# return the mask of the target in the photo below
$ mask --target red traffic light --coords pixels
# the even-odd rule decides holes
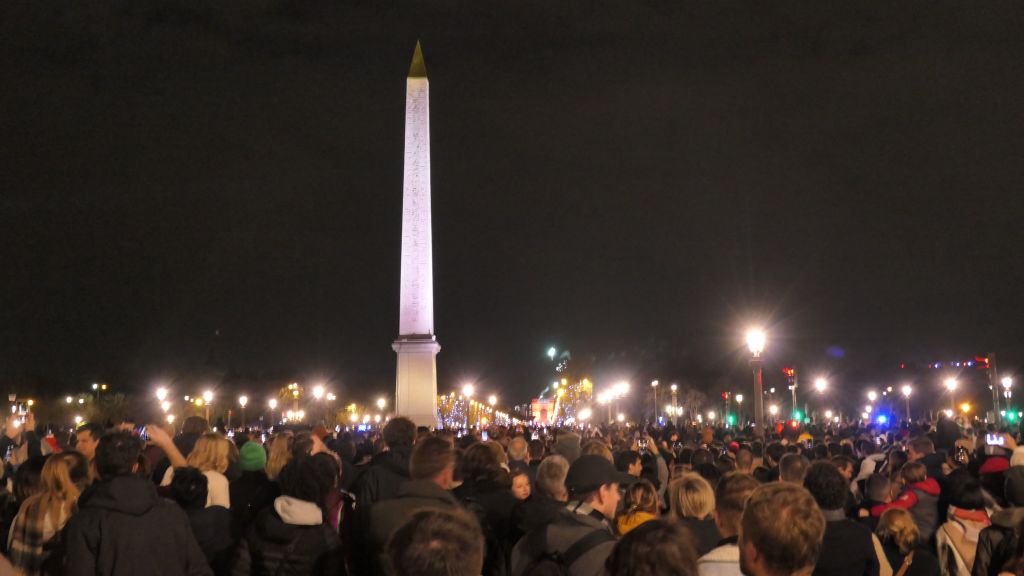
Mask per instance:
[[[790,367],[786,367],[782,369],[783,374],[787,376],[788,377],[795,377],[796,373],[795,369]]]
[[[800,424],[797,420],[791,420],[789,423],[791,428],[795,429],[799,428]]]
[[[728,399],[730,395],[729,392],[723,392],[721,395],[723,399],[729,400]]]

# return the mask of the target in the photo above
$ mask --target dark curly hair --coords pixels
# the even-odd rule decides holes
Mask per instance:
[[[307,457],[294,458],[282,469],[278,477],[278,481],[283,495],[314,503],[322,508],[330,490],[335,487],[335,480],[323,466],[318,464],[315,457]]]

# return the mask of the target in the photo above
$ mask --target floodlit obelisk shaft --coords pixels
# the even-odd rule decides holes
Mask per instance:
[[[431,207],[428,82],[421,47],[417,41],[407,80],[401,262],[399,338],[392,345],[398,356],[396,382],[396,414],[410,418],[418,425],[437,426],[437,385],[435,356],[441,349],[434,336],[431,218]]]

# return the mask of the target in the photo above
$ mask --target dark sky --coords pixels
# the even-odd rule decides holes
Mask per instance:
[[[769,362],[832,372],[847,388],[881,380],[902,360],[942,360],[995,351],[1008,371],[1022,358],[1024,250],[1024,11],[1018,2],[493,1],[368,2],[247,0],[41,2],[19,0],[0,6],[0,377],[11,382],[34,380],[62,390],[103,377],[139,385],[210,361],[243,378],[330,376],[343,391],[373,393],[393,386],[398,296],[405,74],[416,38],[422,38],[431,85],[436,323],[440,388],[471,378],[518,401],[535,394],[550,377],[544,354],[549,344],[568,349],[598,379],[684,378],[708,388],[743,379],[742,330],[756,320],[770,326]]]

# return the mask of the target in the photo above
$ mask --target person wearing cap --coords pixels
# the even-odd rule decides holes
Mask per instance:
[[[633,478],[616,470],[613,464],[601,456],[587,455],[580,457],[570,465],[565,484],[570,493],[570,500],[567,506],[557,514],[551,523],[528,533],[514,547],[511,557],[511,576],[525,576],[531,573],[544,558],[556,555],[563,559],[565,569],[572,576],[589,576],[601,574],[606,560],[615,546],[615,539],[610,525],[620,501],[619,486],[632,482]]]
[[[237,538],[241,535],[262,508],[273,503],[274,499],[280,495],[280,490],[277,484],[269,480],[265,471],[267,459],[266,449],[257,442],[250,440],[243,445],[239,451],[239,465],[242,475],[230,484],[229,495],[231,501],[232,523],[232,532]]]

